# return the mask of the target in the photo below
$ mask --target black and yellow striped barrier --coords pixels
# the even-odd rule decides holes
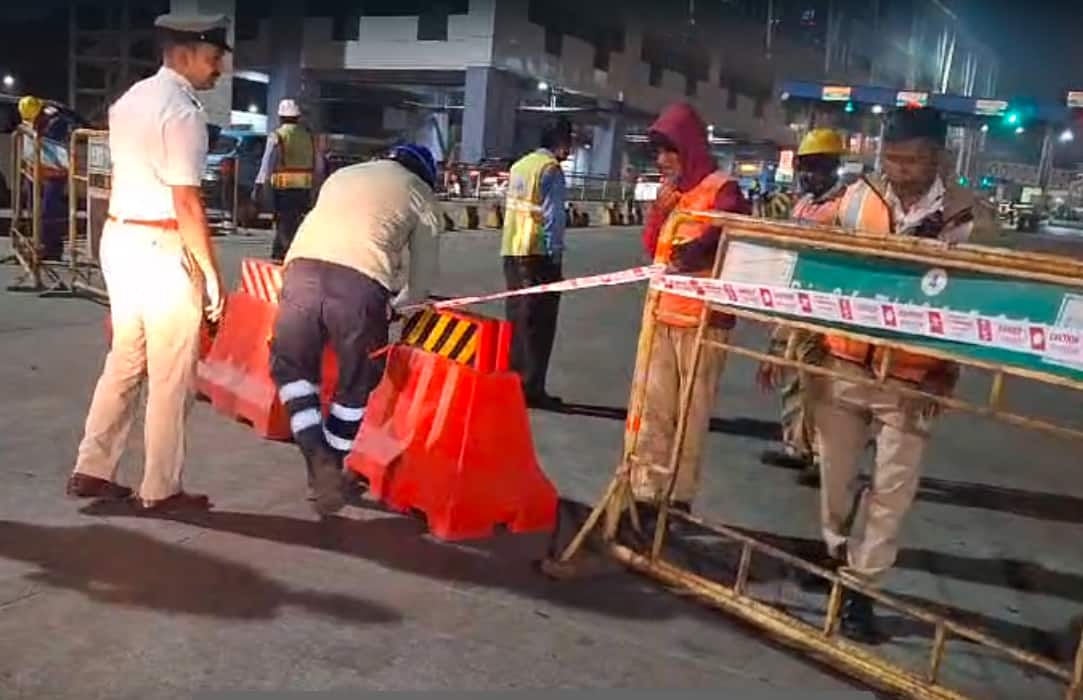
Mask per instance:
[[[458,363],[471,366],[481,371],[502,371],[507,369],[511,327],[507,322],[455,311],[445,311],[428,308],[419,311],[405,321],[399,343],[434,353]]]

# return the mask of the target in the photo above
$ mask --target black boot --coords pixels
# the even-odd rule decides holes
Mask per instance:
[[[877,645],[886,641],[876,623],[872,599],[856,591],[847,591],[844,599],[840,623],[840,631],[842,635],[851,640],[865,645]]]
[[[304,451],[309,487],[309,499],[318,515],[324,516],[332,514],[342,509],[345,503],[342,474],[342,466],[336,454],[328,448]]]

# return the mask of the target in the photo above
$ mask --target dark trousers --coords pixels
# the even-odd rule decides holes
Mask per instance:
[[[273,197],[273,207],[275,218],[275,237],[273,242],[271,255],[272,259],[279,261],[283,259],[310,205],[311,193],[309,189],[277,189],[272,191]]]
[[[62,258],[65,241],[68,237],[68,211],[67,180],[59,178],[43,178],[41,185],[41,214],[42,220],[40,246],[40,254],[44,260],[58,261]],[[27,211],[31,211],[33,190],[29,182],[24,181],[22,200]]]
[[[369,359],[370,353],[387,345],[389,292],[378,283],[353,269],[331,263],[307,259],[295,259],[286,268],[271,348],[271,374],[279,390],[279,396],[290,415],[292,433],[302,452],[308,457],[326,452],[328,446],[342,456],[348,452],[362,420],[369,395],[382,377],[384,361]],[[329,343],[337,356],[339,376],[337,386],[325,423],[320,410],[320,385],[323,347]]]
[[[507,298],[506,303],[506,317],[513,325],[513,336],[511,352],[511,364],[513,369],[520,374],[523,384],[524,392],[528,397],[545,394],[546,378],[556,332],[560,298],[559,292]],[[509,290],[518,289],[562,280],[561,264],[549,256],[509,256],[503,258],[505,278]]]

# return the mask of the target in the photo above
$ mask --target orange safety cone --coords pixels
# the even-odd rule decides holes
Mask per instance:
[[[536,458],[524,398],[518,376],[506,371],[485,372],[431,352],[398,344],[389,351],[384,377],[369,399],[362,425],[345,466],[369,479],[371,494],[399,512],[415,509],[425,514],[431,532],[445,541],[488,537],[499,524],[516,533],[550,531],[555,527],[558,497],[556,490],[541,469]]]
[[[242,282],[240,288],[229,295],[221,321],[209,352],[199,363],[196,384],[197,393],[205,395],[217,411],[229,417],[251,424],[256,433],[268,439],[285,440],[292,438],[288,415],[278,398],[277,388],[270,375],[270,342],[277,313],[281,281],[281,267],[265,261],[246,259],[242,261]],[[324,349],[321,377],[321,402],[326,412],[337,381],[337,360],[329,348]]]

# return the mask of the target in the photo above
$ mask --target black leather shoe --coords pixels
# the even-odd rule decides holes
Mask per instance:
[[[840,623],[840,631],[842,635],[851,640],[862,644],[873,645],[881,644],[886,640],[876,623],[872,599],[860,593],[853,591],[848,591],[844,600]]]
[[[786,469],[797,470],[807,470],[812,464],[811,460],[805,456],[792,454],[783,450],[767,450],[761,453],[760,458],[761,463]]]
[[[528,408],[555,411],[563,409],[564,403],[560,397],[555,396],[544,393],[538,394],[526,394],[526,401]]]
[[[132,489],[107,480],[80,473],[75,473],[69,479],[66,486],[66,493],[69,497],[108,500],[125,500],[132,496]]]
[[[802,486],[814,488],[819,488],[821,481],[821,474],[819,464],[813,464],[803,469],[796,477],[797,483]]]
[[[832,585],[831,580],[803,570],[798,570],[797,577],[798,584],[801,589],[808,592],[824,592],[829,591]],[[846,564],[845,556],[840,558],[827,556],[812,562],[824,569],[837,573],[840,568]]]

